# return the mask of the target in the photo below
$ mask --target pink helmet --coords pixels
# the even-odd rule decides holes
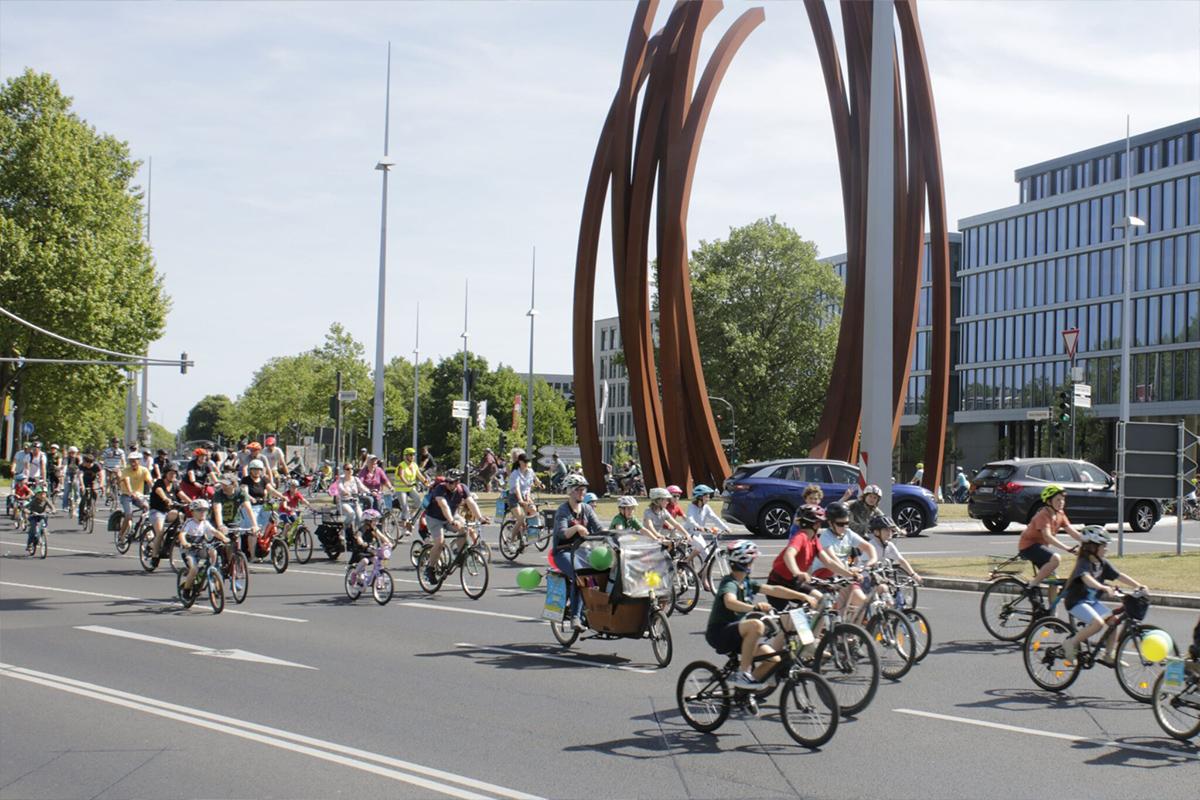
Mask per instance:
[[[669,493],[675,496],[683,496],[683,491],[679,486],[675,485],[670,485],[666,487]]]

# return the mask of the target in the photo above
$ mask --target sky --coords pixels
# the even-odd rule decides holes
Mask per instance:
[[[396,161],[389,183],[385,356],[412,356],[419,303],[421,357],[438,359],[461,348],[465,284],[469,284],[469,347],[489,360],[527,370],[531,264],[536,246],[538,311],[535,372],[570,373],[574,263],[584,188],[604,117],[611,103],[635,6],[631,1],[465,2],[24,2],[0,0],[0,81],[29,69],[52,74],[88,123],[129,143],[134,157],[153,164],[149,235],[172,305],[164,337],[150,346],[152,357],[174,358],[183,350],[197,363],[186,375],[161,367],[149,376],[155,421],[174,431],[204,394],[239,395],[265,360],[317,347],[332,323],[341,322],[375,356],[382,176],[373,168],[383,154],[387,47],[392,43],[390,154]],[[952,231],[963,218],[1017,203],[1014,169],[1124,137],[1127,114],[1134,134],[1200,116],[1200,0],[1072,2],[930,0],[917,4],[934,90]],[[767,19],[743,44],[720,87],[701,146],[688,220],[690,245],[727,237],[729,230],[772,214],[817,244],[822,257],[845,251],[841,191],[828,106],[813,40],[802,3],[732,1],[711,24],[701,52],[701,65],[738,14],[763,5]],[[617,312],[605,229],[601,244],[595,311],[597,319]],[[663,24],[672,4],[661,4],[655,27]],[[840,28],[838,7],[829,6],[835,32]]]

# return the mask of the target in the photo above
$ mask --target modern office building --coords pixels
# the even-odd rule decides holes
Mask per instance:
[[[1111,467],[1115,422],[1120,412],[1120,360],[1123,302],[1126,141],[1120,140],[1016,170],[1018,204],[959,220],[962,239],[959,393],[954,422],[964,464],[974,468],[995,457],[1045,455],[1049,440],[1041,423],[1027,420],[1029,410],[1050,408],[1071,377],[1062,331],[1079,329],[1076,363],[1091,387],[1094,417],[1104,423],[1106,467]],[[1200,118],[1132,137],[1130,213],[1148,224],[1134,230],[1130,243],[1132,254],[1131,419],[1174,423],[1181,418],[1195,432],[1200,417]]]
[[[545,380],[550,388],[562,395],[569,403],[573,403],[574,393],[573,389],[574,375],[570,374],[544,373],[535,373],[536,376]]]

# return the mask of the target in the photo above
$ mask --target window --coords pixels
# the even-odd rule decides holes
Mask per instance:
[[[1108,479],[1104,472],[1097,467],[1085,462],[1084,463],[1075,465],[1079,482],[1096,484],[1107,485]]]
[[[841,485],[852,485],[857,484],[859,476],[858,470],[852,467],[848,467],[843,465],[831,464],[826,466],[831,474],[831,483]]]
[[[1076,483],[1075,476],[1069,463],[1065,462],[1054,462],[1043,466],[1048,468],[1052,476],[1052,480],[1058,483]]]

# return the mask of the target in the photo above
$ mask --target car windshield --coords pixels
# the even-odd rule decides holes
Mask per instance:
[[[1015,471],[1015,467],[1008,465],[988,465],[981,469],[979,473],[975,476],[975,481],[988,480],[992,480],[999,481],[1006,480],[1013,475]]]

